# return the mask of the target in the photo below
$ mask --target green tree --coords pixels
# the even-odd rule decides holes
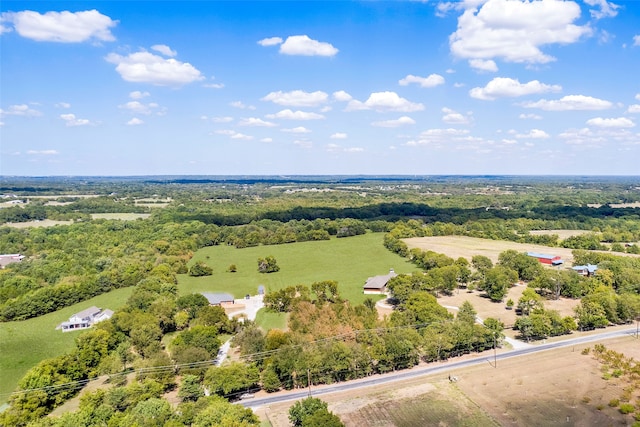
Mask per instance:
[[[289,419],[293,426],[303,426],[305,419],[319,411],[328,411],[328,404],[320,399],[312,397],[310,397],[297,401],[289,410]]]
[[[195,277],[208,276],[213,274],[213,269],[210,267],[205,263],[201,261],[199,261],[192,265],[189,269],[189,275]]]
[[[271,273],[279,271],[280,269],[275,258],[272,256],[268,256],[265,258],[258,258],[258,271],[261,273]]]
[[[202,386],[198,377],[194,375],[185,375],[182,380],[178,394],[178,396],[183,402],[188,401],[197,401],[200,397],[204,396],[204,391]]]
[[[516,272],[502,266],[496,266],[486,272],[483,288],[491,300],[495,302],[500,302],[507,293],[509,288],[516,282],[518,277]]]

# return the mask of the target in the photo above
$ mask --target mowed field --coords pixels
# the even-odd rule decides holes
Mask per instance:
[[[573,261],[572,249],[514,242],[486,239],[463,236],[436,236],[432,237],[422,237],[403,239],[410,249],[415,248],[432,251],[445,254],[455,259],[459,257],[463,257],[469,260],[475,255],[484,255],[491,259],[494,263],[498,261],[498,257],[501,252],[512,249],[521,252],[535,252],[560,256],[565,262],[565,266],[570,267]],[[616,252],[614,255],[639,257],[640,255],[621,253]],[[611,252],[602,251],[606,254]]]
[[[371,426],[385,427],[442,426],[547,426],[556,425],[579,426],[624,426],[633,424],[633,414],[623,415],[617,409],[607,406],[610,400],[619,398],[626,384],[623,379],[603,379],[600,364],[590,355],[581,354],[585,347],[594,347],[594,343],[536,353],[520,357],[498,361],[496,369],[489,362],[451,372],[439,373],[384,385],[363,388],[356,391],[318,396],[329,403],[329,407],[348,427]],[[293,401],[259,409],[257,413],[275,427],[288,426],[287,412]],[[600,342],[636,360],[640,357],[640,346],[633,336]],[[487,351],[484,355],[471,355],[463,356],[491,359],[492,353]],[[449,382],[449,373],[457,378],[457,382]]]
[[[73,314],[93,306],[115,310],[123,305],[134,288],[121,288],[85,301],[39,317],[22,321],[0,323],[0,404],[7,401],[11,392],[15,390],[18,382],[28,370],[42,360],[64,354],[72,350],[75,346],[75,339],[82,331],[69,332],[65,333],[54,329],[57,325],[66,320]]]
[[[363,235],[323,241],[303,242],[269,246],[260,246],[240,249],[230,246],[216,246],[203,248],[196,252],[189,265],[201,260],[213,268],[213,276],[192,277],[185,274],[178,276],[180,293],[205,292],[227,292],[240,299],[247,294],[255,295],[259,285],[264,285],[267,292],[301,284],[309,286],[316,281],[333,280],[338,281],[338,289],[342,297],[358,305],[368,296],[363,294],[363,285],[368,277],[387,274],[392,267],[398,274],[416,271],[416,267],[405,259],[387,250],[383,245],[383,233],[368,233]],[[267,274],[259,273],[257,259],[274,256],[281,271]],[[232,264],[236,265],[238,271],[232,274],[226,270]]]

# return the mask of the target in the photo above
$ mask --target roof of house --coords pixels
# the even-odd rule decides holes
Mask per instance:
[[[24,255],[18,254],[0,254],[0,267],[3,267],[9,264],[22,261],[25,257]]]
[[[398,275],[392,270],[389,274],[371,277],[366,280],[364,287],[366,289],[381,289],[385,287],[390,279]]]
[[[598,268],[598,266],[596,265],[588,264],[586,265],[581,265],[572,267],[573,270],[580,271],[587,271],[590,273],[594,273]]]
[[[214,305],[220,304],[223,302],[232,302],[235,300],[234,296],[228,293],[202,293],[202,295],[208,300],[209,304]]]
[[[97,314],[101,311],[98,307],[94,306],[92,306],[88,308],[71,316],[71,318],[76,317],[82,319],[89,317],[95,316]]]
[[[554,255],[545,254],[533,252],[528,252],[527,255],[533,257],[544,259],[550,259],[559,258],[558,256]]]

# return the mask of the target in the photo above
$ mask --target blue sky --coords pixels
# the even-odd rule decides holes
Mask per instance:
[[[595,0],[571,1],[541,0],[395,1],[391,2],[155,1],[36,2],[3,0],[0,4],[0,175],[110,175],[205,174],[213,175],[318,174],[546,174],[640,175],[640,2]]]

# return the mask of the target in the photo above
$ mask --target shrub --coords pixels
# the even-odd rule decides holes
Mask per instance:
[[[628,403],[623,403],[625,404],[621,404],[619,410],[622,414],[628,414],[634,412],[635,408],[636,407],[632,404]]]

